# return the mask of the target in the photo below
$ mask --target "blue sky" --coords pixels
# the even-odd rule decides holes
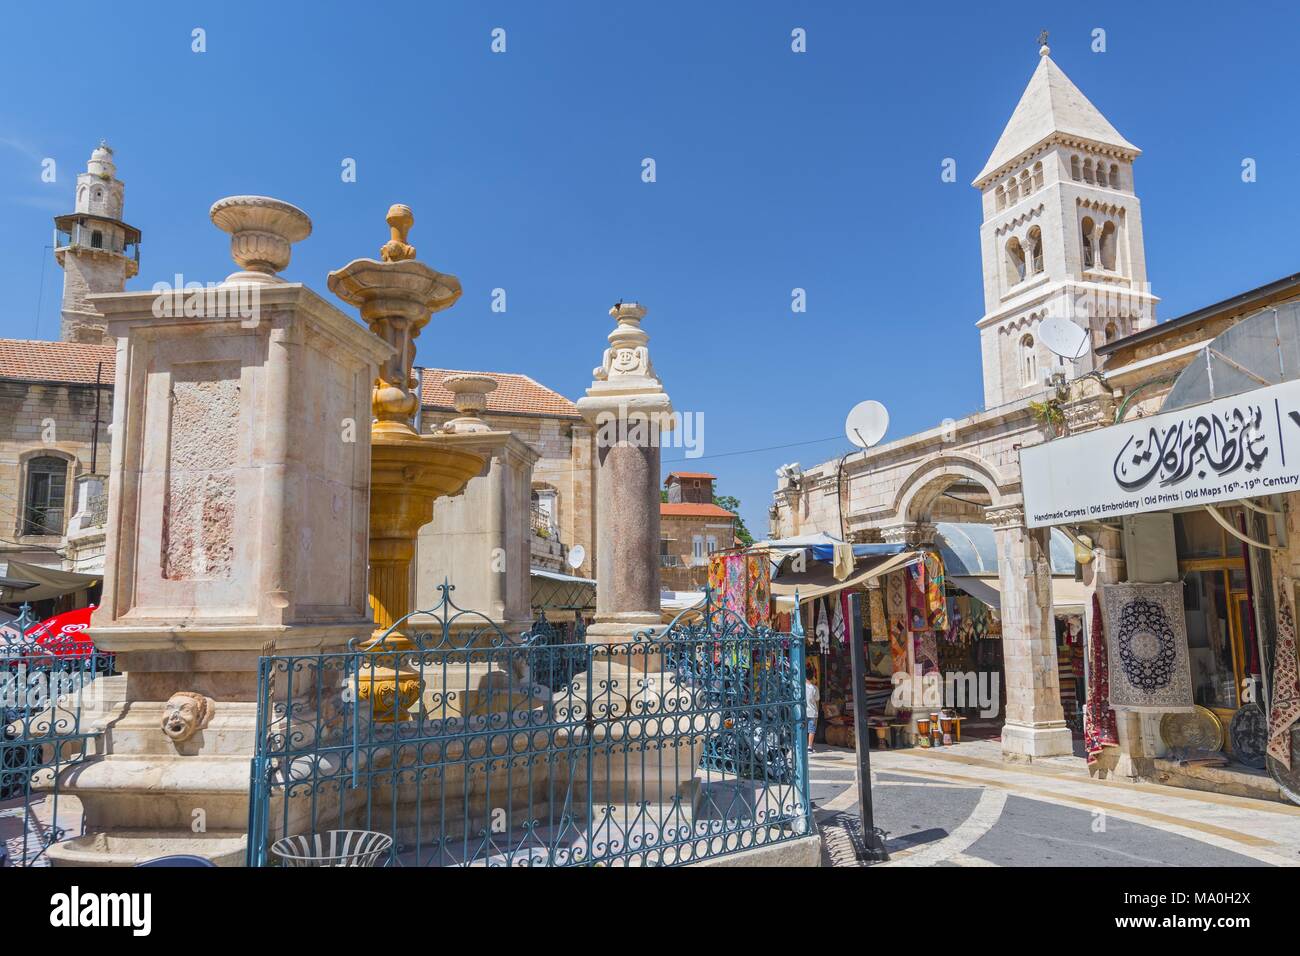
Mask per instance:
[[[420,258],[461,278],[464,298],[425,330],[418,355],[422,365],[523,372],[575,399],[587,386],[611,325],[606,309],[619,297],[646,303],[653,359],[679,411],[704,414],[704,457],[688,461],[666,448],[664,465],[718,473],[720,492],[740,496],[749,527],[762,536],[777,464],[798,459],[806,466],[844,452],[843,415],[859,400],[876,397],[891,408],[891,439],[979,409],[979,196],[968,184],[985,161],[1037,62],[1037,30],[1050,29],[1053,58],[1127,138],[1145,150],[1136,167],[1150,279],[1165,319],[1300,270],[1295,224],[1300,203],[1300,61],[1286,45],[1300,30],[1300,14],[1283,3],[1094,5],[924,4],[925,14],[889,15],[863,3],[530,3],[310,4],[30,4],[10,6],[0,59],[0,336],[57,338],[61,276],[50,255],[51,216],[71,209],[74,177],[101,136],[115,148],[129,220],[144,231],[139,289],[177,273],[206,282],[231,272],[227,238],[207,222],[208,205],[226,194],[265,193],[300,205],[315,223],[285,274],[326,294],[325,274],[355,257],[376,255],[390,202],[410,204]],[[792,28],[807,30],[808,53],[790,52]],[[58,182],[41,183],[41,158],[57,160]],[[792,288],[807,289],[807,313],[790,312]],[[943,158],[957,159],[957,184],[940,181]],[[1242,158],[1257,160],[1258,182],[1241,182]],[[489,51],[494,27],[506,29],[507,53]],[[494,287],[507,290],[507,313],[490,311]],[[206,29],[207,53],[191,52],[193,28]],[[655,158],[658,182],[641,182],[643,158]],[[343,158],[357,160],[357,182],[341,182]],[[1091,53],[1092,30],[1106,29],[1106,53]]]

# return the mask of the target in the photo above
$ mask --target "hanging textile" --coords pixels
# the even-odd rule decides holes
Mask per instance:
[[[843,645],[847,641],[846,630],[846,621],[843,612],[843,592],[838,592],[831,597],[832,605],[830,624],[830,638]]]
[[[830,631],[824,599],[818,599],[816,603],[816,617],[815,632],[822,654],[828,654],[830,645]]]
[[[747,592],[746,621],[752,627],[769,626],[771,622],[770,564],[766,557],[757,555],[745,556],[747,584]]]
[[[845,581],[853,571],[854,565],[853,547],[851,543],[838,543],[833,545],[832,556],[832,572],[835,581]]]
[[[1084,738],[1087,764],[1095,763],[1104,747],[1118,747],[1117,719],[1109,699],[1109,667],[1108,652],[1103,626],[1100,600],[1094,591],[1092,602],[1092,618],[1088,651],[1092,658],[1092,666],[1089,675],[1084,711]]]
[[[923,676],[937,671],[939,658],[936,635],[932,630],[914,632],[914,651],[916,662],[919,666]]]
[[[917,563],[909,566],[906,570],[906,583],[908,629],[914,632],[919,632],[930,628],[929,602],[926,585],[926,571],[923,563]]]
[[[1110,702],[1113,709],[1143,712],[1186,712],[1194,710],[1182,581],[1166,584],[1111,584],[1101,586],[1101,599],[1110,668]]]
[[[884,596],[881,589],[877,587],[868,591],[868,599],[869,625],[871,640],[877,642],[884,642],[888,640],[888,627],[886,617]]]
[[[930,626],[936,633],[943,633],[948,630],[949,620],[945,596],[943,561],[937,553],[928,552],[924,555],[926,602],[927,618]]]
[[[1268,727],[1267,754],[1279,760],[1286,768],[1291,769],[1291,727],[1300,716],[1300,670],[1297,666],[1296,629],[1290,584],[1279,566],[1275,588],[1278,624]]]

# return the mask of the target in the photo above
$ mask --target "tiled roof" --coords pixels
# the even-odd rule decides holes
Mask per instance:
[[[665,480],[666,485],[668,480],[673,478],[682,479],[699,479],[716,480],[716,476],[710,473],[696,472],[675,471],[670,473]]]
[[[13,339],[0,339],[0,379],[43,382],[94,384],[98,362],[103,362],[101,381],[110,386],[114,381],[115,346],[79,343]],[[479,372],[497,380],[498,388],[489,394],[487,412],[581,419],[576,407],[570,400],[524,375],[511,373]],[[440,384],[446,376],[459,373],[454,370],[425,369],[422,384],[422,400],[425,407],[453,411],[452,393]]]
[[[735,514],[717,505],[709,503],[660,503],[661,517],[705,517],[736,518]]]
[[[472,374],[485,375],[497,381],[498,387],[488,394],[485,413],[514,414],[581,420],[581,416],[575,404],[567,398],[522,374],[480,371],[471,373],[463,371],[427,368],[423,373],[421,395],[423,407],[449,411],[454,411],[453,394],[441,384],[446,377],[457,374]]]
[[[100,381],[111,386],[114,380],[115,346],[65,342],[12,339],[0,339],[0,379],[47,382],[95,384],[98,363],[103,363]]]

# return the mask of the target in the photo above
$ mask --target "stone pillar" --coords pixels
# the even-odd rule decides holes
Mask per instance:
[[[124,864],[170,853],[199,853],[227,864],[242,862],[248,815],[249,767],[256,734],[258,665],[261,654],[330,652],[370,632],[365,573],[371,388],[379,365],[390,353],[389,347],[309,289],[275,276],[289,261],[290,244],[311,232],[308,216],[287,203],[263,197],[231,197],[212,206],[212,221],[232,234],[232,254],[243,269],[212,289],[108,294],[90,297],[117,343],[104,588],[89,634],[128,674],[125,704],[93,757],[70,767],[61,777],[62,791],[82,801],[88,834],[50,848],[54,864]]]
[[[602,365],[594,369],[592,385],[578,403],[580,414],[594,427],[597,463],[597,607],[595,623],[586,631],[591,641],[629,640],[635,633],[661,624],[659,556],[660,539],[660,434],[673,426],[671,402],[652,366],[647,345],[649,336],[639,326],[647,310],[636,303],[619,303],[609,311],[618,324],[608,337],[611,346],[605,350]]]
[[[1072,736],[1064,721],[1059,688],[1057,655],[1051,607],[1051,576],[1046,529],[1026,529],[1021,506],[990,508],[987,516],[996,529],[1000,583],[1004,662],[1004,678],[1007,684],[1007,711],[1002,736],[1003,759],[1029,762],[1036,757],[1072,754]]]

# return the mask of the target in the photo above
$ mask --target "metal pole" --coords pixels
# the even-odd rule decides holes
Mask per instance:
[[[872,799],[870,769],[870,746],[868,716],[864,698],[866,667],[861,620],[861,606],[862,596],[860,592],[849,595],[852,692],[860,817],[862,825],[863,857],[878,862],[888,861],[883,832],[875,828]]]

